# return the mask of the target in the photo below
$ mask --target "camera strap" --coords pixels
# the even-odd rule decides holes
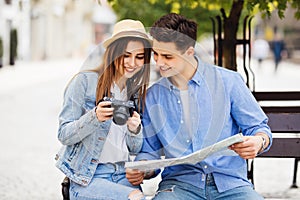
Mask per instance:
[[[134,94],[130,97],[130,100],[134,102],[135,110],[137,112],[138,112],[142,120],[142,108],[141,110],[142,106],[142,102],[141,101],[139,105],[139,95],[140,94],[136,93]]]

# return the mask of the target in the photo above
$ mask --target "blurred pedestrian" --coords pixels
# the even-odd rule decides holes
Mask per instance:
[[[285,44],[283,39],[281,35],[279,34],[277,26],[275,26],[274,29],[274,38],[272,42],[271,40],[271,48],[273,52],[274,59],[275,65],[275,73],[278,69],[278,66],[280,62],[282,59],[283,50],[285,49]]]
[[[263,60],[264,60],[268,57],[270,49],[268,42],[266,40],[259,38],[261,39],[256,39],[253,43],[252,49],[251,53],[252,51],[253,58],[257,59],[259,66],[260,67]]]
[[[150,70],[151,41],[146,33],[144,26],[140,21],[126,19],[115,24],[112,36],[104,41],[103,45],[106,49],[103,58],[103,63],[98,69],[79,72],[71,81],[65,90],[63,107],[59,116],[59,122],[58,139],[64,145],[57,157],[57,161],[56,165],[70,180],[70,190],[69,188],[70,199],[116,199],[114,200],[140,199],[144,198],[139,186],[134,186],[129,183],[125,176],[124,162],[130,161],[130,155],[139,152],[142,146],[142,135],[141,118],[140,114],[143,109],[143,104],[149,80]],[[118,125],[114,120],[116,107],[112,106],[112,100],[117,100],[126,104],[131,100],[135,103],[136,108],[128,119],[125,124]],[[104,96],[110,98],[110,101],[103,101]]]

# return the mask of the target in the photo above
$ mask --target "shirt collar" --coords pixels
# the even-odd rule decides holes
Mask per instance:
[[[194,75],[191,80],[192,81],[198,85],[200,85],[202,80],[203,80],[203,78],[205,71],[205,66],[203,62],[201,60],[197,55],[194,55],[195,59],[196,59],[198,64],[197,65],[197,69]]]

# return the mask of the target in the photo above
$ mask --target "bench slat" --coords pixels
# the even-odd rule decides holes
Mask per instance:
[[[256,101],[282,101],[280,100],[287,101],[299,101],[300,99],[300,92],[294,91],[282,91],[278,92],[253,92],[254,97],[258,100]]]
[[[265,113],[300,113],[300,106],[261,106],[261,107]]]
[[[268,125],[269,125],[273,133],[279,133],[277,132],[284,133],[299,133],[300,135],[300,113],[266,113],[269,119]]]
[[[300,138],[273,138],[273,143],[269,151],[258,156],[261,157],[269,157],[288,158],[292,158],[299,157],[300,159]]]

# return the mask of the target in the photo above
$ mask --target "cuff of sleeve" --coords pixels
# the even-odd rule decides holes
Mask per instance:
[[[265,146],[264,143],[264,138],[261,134],[260,137],[262,137],[262,146],[259,152],[258,151],[258,155],[263,154],[261,153],[267,152],[270,148],[272,144],[272,139],[273,141],[272,136],[272,134],[267,131],[264,131],[265,135],[268,137],[269,141],[269,142],[268,146]]]
[[[109,128],[110,125],[109,120],[102,122],[99,121],[96,115],[95,109],[93,109],[89,111],[90,118],[91,120],[91,124],[97,127],[101,126],[99,127],[103,128]]]
[[[131,136],[140,136],[142,133],[142,126],[141,123],[138,127],[136,132],[134,132],[130,131],[127,127],[127,129]]]

